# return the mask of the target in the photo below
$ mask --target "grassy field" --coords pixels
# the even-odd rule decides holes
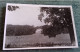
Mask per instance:
[[[15,36],[6,36],[6,40],[5,47],[10,48],[15,48],[19,47],[17,48],[26,47],[39,47],[52,46],[70,46],[71,41],[70,40],[69,34],[62,34],[58,35],[55,37],[53,37],[49,38],[48,36],[44,36],[44,34],[37,33],[35,34],[29,35]]]

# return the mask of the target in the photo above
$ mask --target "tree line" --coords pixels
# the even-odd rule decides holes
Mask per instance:
[[[26,35],[30,35],[35,33],[36,28],[34,26],[26,25],[10,25],[8,24],[6,28],[6,35],[9,36],[15,36]]]

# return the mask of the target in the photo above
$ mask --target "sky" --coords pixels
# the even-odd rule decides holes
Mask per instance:
[[[44,23],[39,20],[38,21],[38,16],[40,13],[40,7],[28,6],[19,6],[19,8],[14,11],[9,11],[7,10],[6,16],[7,24],[18,25],[28,25],[41,26],[45,24],[46,23]]]

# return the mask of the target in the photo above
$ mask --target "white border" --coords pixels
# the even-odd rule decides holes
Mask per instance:
[[[30,49],[50,49],[63,48],[78,48],[78,43],[77,39],[76,30],[75,26],[73,13],[72,6],[70,5],[41,5],[29,4],[17,4],[11,3],[7,3],[6,5],[6,12],[5,16],[6,14],[5,19],[6,17],[5,21],[4,32],[4,36],[3,41],[4,39],[3,44],[3,50],[17,50]],[[6,24],[7,20],[6,21],[7,17],[7,13],[8,14],[7,10],[8,6],[7,8],[8,5],[12,5],[17,6],[15,5],[20,6],[20,5],[23,6],[29,6],[33,7],[31,6],[38,7],[62,7],[69,8],[70,6],[71,12],[72,20],[74,32],[75,37],[75,41],[76,45],[74,46],[61,46],[49,47],[35,47],[23,48],[5,48],[5,44],[6,36],[6,26],[7,22]]]

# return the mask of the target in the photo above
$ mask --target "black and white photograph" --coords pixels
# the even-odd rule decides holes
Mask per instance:
[[[4,33],[3,49],[4,50],[13,50],[28,49],[47,49],[62,48],[78,48],[77,38],[75,24],[73,12],[72,7],[71,5],[45,5],[29,4],[21,4],[7,3],[6,6],[5,22]]]

